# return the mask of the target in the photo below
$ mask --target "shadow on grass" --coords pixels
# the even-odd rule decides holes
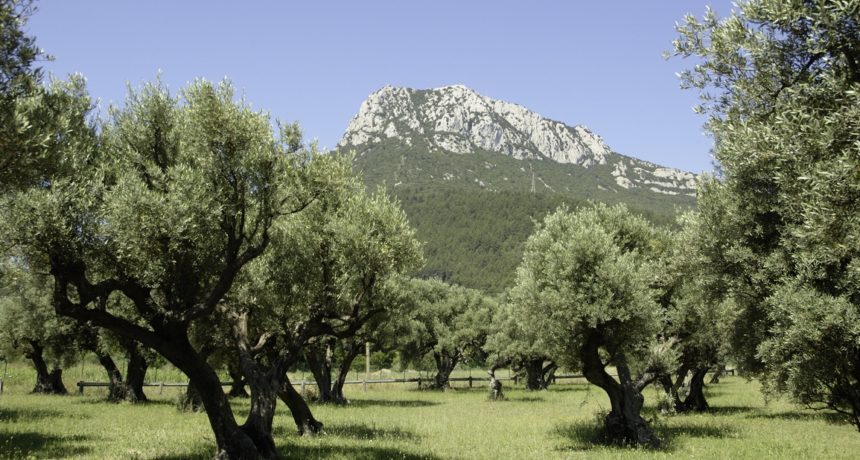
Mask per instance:
[[[181,454],[170,454],[153,457],[153,460],[211,460],[215,454],[215,445],[199,444],[193,448],[193,452]]]
[[[679,440],[687,438],[722,438],[735,437],[738,431],[729,424],[715,425],[711,424],[705,425],[684,422],[679,416],[671,426],[663,423],[651,423],[651,427],[662,442],[658,449],[639,446],[620,445],[607,439],[601,421],[595,420],[585,420],[568,424],[558,425],[555,429],[555,435],[573,443],[571,445],[559,447],[560,451],[587,451],[597,448],[610,448],[625,451],[629,449],[638,449],[667,452],[673,452]]]
[[[364,407],[402,407],[406,408],[427,407],[442,404],[438,402],[423,400],[392,400],[370,399],[355,399],[350,401],[348,405],[332,405],[329,407],[341,407],[346,408],[355,407],[359,408]]]
[[[707,410],[701,413],[707,414],[722,415],[752,414],[756,413],[760,411],[760,409],[752,407],[746,406],[710,406]],[[696,412],[690,412],[690,414],[694,414]]]
[[[840,425],[845,424],[850,424],[850,420],[848,417],[838,413],[826,411],[791,411],[772,413],[761,412],[747,416],[748,418],[791,421],[813,421],[822,420],[830,424]]]
[[[515,402],[537,403],[538,402],[547,402],[544,398],[533,396],[529,396],[505,395],[504,401]]]
[[[86,445],[80,445],[80,443],[94,444],[94,438],[86,435],[59,436],[35,432],[14,432],[0,431],[0,445],[4,446],[0,453],[0,457],[7,458],[27,458],[31,457],[50,458],[56,458],[88,454],[92,454],[92,448]]]
[[[18,408],[0,407],[0,423],[12,422],[16,422],[20,420],[29,421],[50,418],[60,418],[64,416],[61,412],[52,409],[30,408]]]
[[[589,390],[588,384],[570,383],[567,384],[559,384],[551,385],[548,389],[548,391],[555,392],[584,392]]]
[[[441,458],[440,457],[428,455],[419,455],[391,448],[367,446],[314,445],[290,445],[286,446],[282,446],[279,450],[284,459],[290,459],[326,458],[335,457],[363,460],[385,460],[393,458],[411,460],[428,459],[432,460]]]
[[[385,438],[386,439],[417,441],[420,437],[414,433],[397,428],[380,428],[363,424],[339,424],[335,425],[326,426],[325,430],[328,436],[346,437],[357,439],[372,440]]]
[[[400,440],[415,442],[421,438],[415,433],[397,428],[383,428],[365,424],[326,424],[324,429],[326,437],[334,437],[347,438],[361,440],[375,440],[379,439]],[[273,431],[273,436],[276,440],[285,436],[298,438],[299,436],[292,422],[285,425],[274,426]]]

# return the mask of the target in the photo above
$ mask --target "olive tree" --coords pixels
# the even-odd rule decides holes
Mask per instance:
[[[20,265],[10,261],[4,265],[2,272],[2,286],[0,286],[0,348],[5,356],[22,356],[31,361],[36,372],[36,380],[33,393],[66,394],[67,390],[62,379],[62,368],[77,356],[76,340],[79,333],[78,325],[58,318],[50,304],[49,280],[47,276],[35,274]]]
[[[499,367],[510,366],[516,371],[525,373],[525,389],[530,390],[542,390],[547,389],[558,367],[555,361],[551,356],[548,346],[543,342],[534,329],[527,326],[529,312],[520,303],[504,301],[494,313],[490,325],[490,330],[484,349],[488,355],[491,377]]]
[[[483,348],[488,332],[488,327],[492,313],[495,308],[494,301],[479,291],[449,284],[436,278],[427,280],[412,279],[403,287],[409,291],[405,293],[414,306],[409,314],[409,333],[403,336],[400,347],[403,359],[415,363],[430,355],[437,369],[432,386],[435,390],[449,388],[449,378],[455,367],[464,361],[481,362],[485,357]]]
[[[289,406],[299,433],[309,435],[320,431],[322,426],[286,377],[286,369],[305,356],[325,395],[326,390],[342,393],[342,382],[330,382],[331,368],[316,353],[332,340],[354,341],[368,323],[377,321],[392,309],[378,290],[390,278],[415,269],[421,258],[420,247],[398,203],[389,199],[383,189],[369,194],[360,180],[352,175],[350,157],[326,158],[327,170],[319,175],[330,183],[329,193],[322,195],[294,219],[279,221],[273,231],[270,251],[256,262],[242,281],[236,306],[245,326],[237,332],[242,369],[252,392],[252,409],[255,403],[254,388],[263,384],[255,376],[266,375],[267,401],[267,424],[273,415],[275,397],[279,396]],[[353,343],[344,360],[347,368],[359,348]],[[268,356],[264,362],[254,356]]]
[[[304,167],[312,158],[289,151],[287,138],[274,135],[268,115],[251,110],[245,101],[235,100],[231,85],[197,81],[181,92],[181,102],[159,84],[146,85],[141,91],[131,93],[123,109],[113,110],[111,120],[102,126],[99,142],[77,142],[93,138],[89,135],[69,136],[56,132],[58,143],[75,141],[63,158],[64,166],[74,170],[74,174],[62,175],[7,197],[4,210],[5,237],[21,250],[29,264],[49,272],[53,278],[52,305],[59,314],[90,323],[155,350],[186,374],[199,390],[218,446],[218,455],[230,458],[254,458],[274,455],[265,443],[256,445],[254,427],[239,428],[214,370],[190,343],[189,330],[199,320],[219,314],[218,307],[243,267],[266,251],[274,220],[304,208],[312,200],[314,184],[305,180]],[[126,297],[133,308],[117,310],[103,300],[115,296]]]
[[[528,327],[547,345],[552,354],[569,367],[581,369],[588,381],[605,391],[609,398],[611,410],[604,420],[606,438],[615,442],[656,445],[660,442],[640,414],[644,399],[640,391],[656,377],[651,373],[632,376],[637,367],[643,369],[660,328],[661,311],[650,289],[652,258],[663,249],[655,246],[659,240],[654,229],[643,219],[632,215],[623,205],[613,206],[596,205],[572,212],[563,207],[548,216],[527,241],[522,263],[517,271],[516,283],[511,292],[511,300],[527,311]],[[607,372],[607,365],[617,368],[617,380]]]
[[[674,47],[680,56],[695,56],[702,62],[681,76],[684,86],[700,90],[703,102],[700,110],[708,115],[707,126],[715,138],[714,156],[719,163],[727,212],[729,268],[733,270],[731,301],[736,304],[735,327],[744,339],[735,341],[736,352],[749,357],[740,363],[763,378],[767,389],[787,393],[803,404],[833,409],[849,416],[860,430],[860,336],[854,327],[860,307],[857,236],[860,232],[860,182],[857,177],[860,140],[860,29],[856,2],[834,2],[753,0],[744,2],[728,17],[721,20],[710,10],[701,21],[691,17],[679,28],[680,36]]]

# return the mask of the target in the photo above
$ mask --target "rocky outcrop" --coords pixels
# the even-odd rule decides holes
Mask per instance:
[[[609,165],[616,186],[623,189],[637,188],[668,195],[695,195],[695,175],[675,169],[662,167],[613,152],[601,138],[584,126],[568,126],[563,123],[545,118],[519,105],[486,97],[462,85],[454,85],[430,90],[420,90],[387,86],[370,95],[362,104],[358,113],[351,121],[338,147],[369,151],[376,144],[393,140],[407,146],[424,145],[428,150],[465,154],[480,151],[500,153],[518,159],[546,160],[590,168],[596,165]]]

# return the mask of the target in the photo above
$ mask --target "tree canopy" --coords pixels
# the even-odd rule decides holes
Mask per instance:
[[[860,226],[860,154],[860,111],[860,25],[857,2],[750,0],[722,21],[710,10],[701,21],[689,16],[674,47],[679,56],[695,56],[702,62],[682,75],[683,85],[699,90],[703,101],[699,109],[708,116],[707,126],[715,140],[714,155],[721,170],[721,185],[705,193],[723,195],[722,199],[700,202],[700,207],[722,206],[723,253],[712,261],[724,260],[714,270],[731,276],[730,297],[736,305],[734,349],[744,357],[739,364],[763,377],[769,389],[788,392],[805,404],[827,407],[850,415],[860,429],[860,349],[857,330],[845,325],[855,324],[860,300],[858,261]]]

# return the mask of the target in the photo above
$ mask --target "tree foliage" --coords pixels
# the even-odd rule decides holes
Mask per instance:
[[[661,325],[661,310],[651,290],[653,262],[664,250],[664,241],[646,220],[634,216],[622,205],[611,207],[600,204],[573,212],[563,208],[550,215],[529,239],[511,298],[527,311],[534,334],[547,344],[551,354],[571,368],[581,368],[588,381],[603,389],[609,397],[612,409],[605,419],[606,436],[613,441],[654,445],[660,443],[639,414],[644,400],[640,391],[652,380],[644,374],[635,379],[630,372],[647,362]],[[617,368],[619,381],[605,371],[610,364]]]
[[[683,85],[699,90],[703,100],[700,110],[708,115],[708,127],[715,139],[714,153],[722,172],[722,183],[715,192],[724,196],[718,205],[725,208],[723,255],[725,266],[714,269],[732,277],[729,296],[736,305],[735,326],[745,338],[734,345],[747,356],[740,363],[764,377],[770,388],[788,392],[801,402],[849,413],[860,430],[860,349],[857,332],[845,326],[855,320],[860,303],[860,272],[857,260],[860,237],[860,154],[860,98],[860,6],[855,2],[753,0],[742,3],[732,15],[720,21],[710,10],[701,21],[691,17],[679,28],[680,36],[675,45],[677,54],[698,57],[702,62],[682,75]]]

